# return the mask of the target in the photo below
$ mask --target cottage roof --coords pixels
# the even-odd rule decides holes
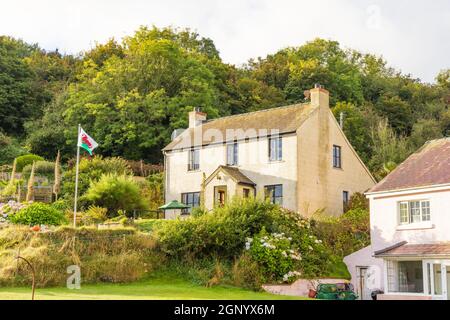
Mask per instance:
[[[236,140],[266,136],[277,133],[280,134],[295,132],[302,124],[319,107],[313,106],[309,103],[303,103],[247,113],[219,118],[207,121],[195,128],[190,128],[186,130],[165,147],[162,151],[167,151],[191,147],[204,146],[211,144],[229,142]]]
[[[391,173],[371,189],[368,193],[391,191],[413,188],[418,187],[423,187],[450,183],[450,137],[427,142],[423,147],[413,154],[405,161],[401,164]]]

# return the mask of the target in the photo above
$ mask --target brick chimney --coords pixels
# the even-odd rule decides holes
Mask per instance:
[[[200,108],[194,108],[194,110],[190,112],[189,113],[189,128],[194,128],[202,124],[207,118],[207,114],[200,111]]]

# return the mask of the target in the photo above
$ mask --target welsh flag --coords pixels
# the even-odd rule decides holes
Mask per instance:
[[[84,149],[92,156],[93,154],[93,150],[98,147],[98,143],[92,138],[81,128],[80,129],[78,140],[78,147],[80,147]]]

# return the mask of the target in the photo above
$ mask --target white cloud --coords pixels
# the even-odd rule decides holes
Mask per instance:
[[[64,52],[74,53],[91,48],[96,41],[103,42],[112,37],[119,38],[131,34],[141,25],[189,27],[214,40],[224,60],[231,63],[240,64],[253,57],[264,56],[286,46],[295,46],[318,37],[337,40],[344,46],[384,56],[391,65],[426,81],[432,81],[437,73],[442,69],[450,67],[450,3],[445,0],[424,1],[348,0],[317,0],[313,1],[295,0],[195,0],[185,1],[167,0],[163,1],[127,0],[67,1],[61,0],[16,0],[2,3],[0,10],[0,33],[22,38],[26,41],[38,43],[46,49],[58,48]]]

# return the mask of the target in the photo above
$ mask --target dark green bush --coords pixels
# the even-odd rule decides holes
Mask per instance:
[[[211,212],[184,220],[178,220],[155,229],[160,249],[171,257],[184,258],[209,259],[213,257],[229,260],[235,259],[243,254],[246,244],[246,239],[255,237],[264,229],[269,233],[284,233],[286,237],[292,238],[291,243],[301,254],[302,258],[300,265],[302,273],[305,277],[311,277],[323,274],[329,271],[329,262],[330,252],[322,242],[313,234],[308,221],[302,218],[296,213],[287,211],[276,205],[252,199],[240,199],[232,202],[221,208],[217,208]]]
[[[12,223],[32,226],[37,225],[54,225],[52,226],[60,225],[66,222],[66,220],[62,212],[56,209],[50,205],[42,203],[34,203],[30,205],[19,211],[15,214],[10,216],[9,218]]]
[[[27,165],[31,165],[34,162],[40,161],[44,161],[45,159],[40,156],[33,154],[28,154],[26,155],[20,156],[16,158],[17,162],[16,167],[16,171],[18,172],[22,172],[22,171]]]
[[[158,236],[162,250],[172,256],[189,255],[200,257],[218,255],[216,256],[231,257],[238,256],[243,250],[245,243],[245,239],[259,232],[264,226],[270,228],[274,219],[273,218],[280,209],[276,206],[265,202],[261,202],[251,200],[237,200],[229,204],[222,208],[216,208],[213,212],[185,220],[179,220],[169,224],[164,225],[157,229]]]

